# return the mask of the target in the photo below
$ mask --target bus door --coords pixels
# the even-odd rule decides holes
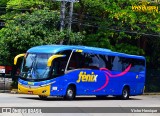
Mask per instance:
[[[67,50],[65,51],[61,51],[61,52],[56,54],[52,56],[51,55],[51,59],[50,64],[51,62],[50,69],[50,78],[54,79],[56,83],[53,84],[52,87],[54,90],[54,92],[53,93],[57,95],[58,94],[63,94],[61,93],[63,89],[64,91],[65,86],[64,88],[65,83],[65,79],[67,75],[65,75],[65,69],[71,52],[71,50]],[[52,59],[52,57],[54,57],[55,55],[55,58]],[[49,63],[49,60],[48,61]]]

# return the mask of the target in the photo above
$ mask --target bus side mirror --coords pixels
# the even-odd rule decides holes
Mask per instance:
[[[51,65],[53,60],[60,57],[65,57],[67,55],[53,55],[48,59],[47,66],[50,67]]]
[[[14,59],[14,65],[18,64],[17,63],[18,58],[25,56],[25,54],[21,54],[17,55]]]

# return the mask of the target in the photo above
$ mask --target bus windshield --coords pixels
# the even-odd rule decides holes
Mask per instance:
[[[46,79],[48,77],[49,73],[49,67],[47,65],[48,58],[52,55],[50,54],[34,54],[29,53],[29,55],[28,53],[26,57],[25,57],[22,65],[21,74],[20,74],[22,78],[31,79]]]

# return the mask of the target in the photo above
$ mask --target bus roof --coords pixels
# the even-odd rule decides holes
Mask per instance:
[[[94,47],[82,46],[76,45],[78,46],[66,45],[41,45],[43,46],[38,46],[30,48],[27,52],[28,53],[49,53],[53,54],[61,51],[68,50],[83,50],[83,52],[102,54],[111,55],[118,56],[134,58],[145,59],[143,56],[131,55],[123,53],[118,52],[114,52],[109,49],[100,48]]]

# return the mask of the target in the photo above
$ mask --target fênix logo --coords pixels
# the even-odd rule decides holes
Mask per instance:
[[[76,80],[77,83],[82,82],[97,82],[97,79],[98,75],[95,75],[93,71],[91,74],[87,74],[87,73],[82,71],[79,73],[79,77],[77,81]]]

